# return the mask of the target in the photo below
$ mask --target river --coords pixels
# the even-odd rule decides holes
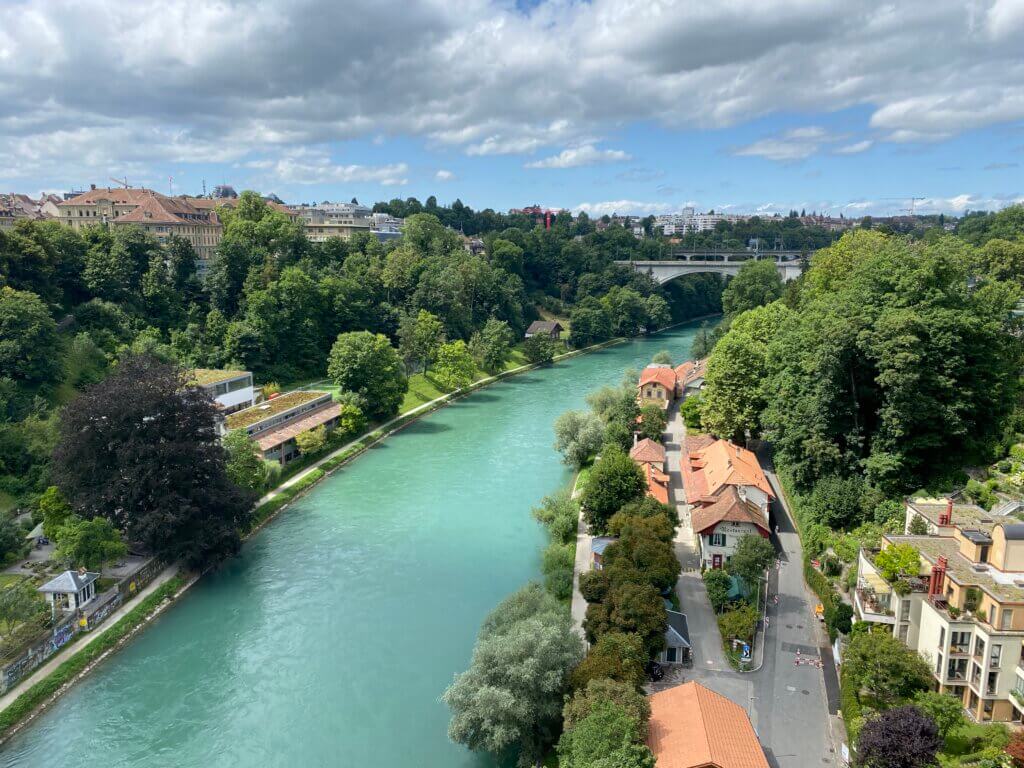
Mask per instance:
[[[22,768],[117,768],[170,766],[196,768],[352,766],[446,768],[492,765],[492,761],[447,741],[448,710],[439,697],[455,673],[466,668],[480,621],[501,599],[538,575],[545,532],[530,516],[531,507],[572,478],[553,448],[552,420],[566,409],[583,407],[587,392],[620,380],[626,367],[642,368],[658,350],[668,349],[680,363],[687,355],[697,325],[688,325],[536,370],[492,385],[420,420],[329,477],[245,545],[240,555],[198,584],[139,637],[73,689],[2,750],[0,764]]]

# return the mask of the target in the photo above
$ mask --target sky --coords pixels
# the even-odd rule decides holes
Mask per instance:
[[[889,3],[851,0],[589,0],[189,0],[0,0],[0,191],[61,191],[113,184],[111,176],[164,192],[197,194],[219,183],[276,194],[288,202],[429,197],[499,210],[535,204],[602,213],[668,213],[685,207],[759,213],[804,209],[849,216],[898,214],[913,203],[919,213],[996,209],[1024,198],[1024,0],[901,0]]]

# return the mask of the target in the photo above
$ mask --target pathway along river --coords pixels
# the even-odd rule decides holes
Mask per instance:
[[[566,409],[583,407],[586,392],[621,380],[625,368],[644,366],[659,349],[668,349],[679,362],[687,357],[696,326],[688,325],[648,338],[619,345],[499,382],[415,423],[328,478],[244,546],[242,554],[200,583],[141,636],[97,669],[2,750],[0,764],[22,768],[200,767],[204,768],[357,766],[445,768],[494,765],[491,760],[447,741],[448,711],[439,698],[455,673],[466,668],[480,621],[497,602],[539,574],[539,557],[546,538],[529,511],[545,495],[568,483],[571,475],[552,448],[552,420]]]

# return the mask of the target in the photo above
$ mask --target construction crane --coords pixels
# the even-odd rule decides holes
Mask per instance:
[[[915,214],[915,209],[916,203],[927,199],[926,197],[916,196],[911,197],[891,198],[881,198],[884,200],[903,202],[909,200],[909,208],[904,208],[898,209],[902,212],[908,213],[912,218]]]
[[[108,181],[109,180],[114,182],[126,189],[130,188],[126,177],[123,179],[124,180],[112,177],[109,177]]]

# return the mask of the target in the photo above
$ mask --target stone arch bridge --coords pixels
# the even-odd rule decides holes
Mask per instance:
[[[684,275],[703,273],[714,273],[726,275],[735,275],[745,262],[752,260],[773,260],[784,283],[797,277],[802,273],[805,254],[799,251],[776,251],[759,254],[747,251],[731,252],[720,252],[692,252],[674,254],[680,258],[668,260],[616,261],[617,265],[627,266],[638,272],[649,275],[662,285]]]

